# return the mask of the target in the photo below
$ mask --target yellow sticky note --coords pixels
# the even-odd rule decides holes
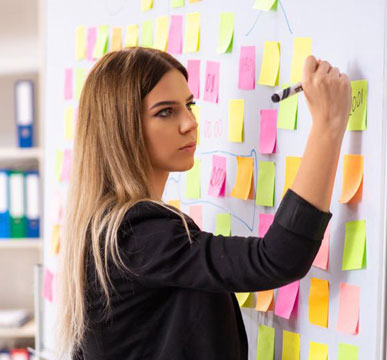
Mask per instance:
[[[274,207],[275,189],[275,163],[270,161],[260,161],[259,164],[258,177],[256,195],[256,203],[257,205]]]
[[[254,161],[252,157],[245,157],[237,156],[237,178],[234,187],[231,192],[230,196],[236,198],[245,200],[252,198],[253,194],[253,171]]]
[[[243,138],[244,116],[244,99],[238,99],[234,100],[229,100],[229,114],[228,121],[229,119],[228,130],[228,140],[231,142],[243,142]]]
[[[292,130],[297,130],[298,106],[298,100],[299,94],[296,94],[286,99],[281,101],[279,105],[279,112],[277,122],[277,128]],[[290,84],[282,84],[282,89],[286,88],[290,86]]]
[[[186,174],[186,189],[185,194],[186,198],[195,199],[196,199],[200,198],[201,194],[201,160],[199,159],[195,159],[193,168],[189,170]]]
[[[275,338],[275,328],[263,325],[259,325],[258,331],[257,348],[257,355],[256,360],[274,360]]]
[[[274,290],[265,290],[267,291],[263,291],[257,292],[256,310],[259,311],[266,312],[270,310],[273,310],[274,306]]]
[[[314,342],[311,341],[310,343],[309,354],[308,360],[328,360],[328,345]]]
[[[111,52],[112,51],[117,51],[122,49],[122,28],[120,27],[116,27],[112,29]]]
[[[167,47],[168,36],[169,26],[169,20],[168,16],[162,16],[157,18],[156,23],[156,28],[155,45],[154,47],[162,51],[166,51]]]
[[[367,80],[359,80],[355,81],[351,81],[352,95],[352,100],[351,111],[347,126],[347,130],[359,130],[357,131],[365,130],[367,126],[367,90],[368,84]]]
[[[200,45],[200,15],[199,11],[194,13],[187,14],[186,19],[185,39],[184,46],[184,53],[190,53],[199,51]]]
[[[180,200],[169,200],[167,203],[167,204],[172,206],[180,210],[181,210],[181,204]]]
[[[83,68],[76,68],[75,71],[75,98],[79,100],[81,95],[82,90],[85,79],[85,69]]]
[[[339,203],[359,203],[362,199],[363,178],[364,160],[363,155],[352,154],[348,154],[344,156],[344,165],[343,176],[342,191]]]
[[[302,81],[304,63],[307,56],[311,55],[311,38],[295,38],[294,41],[293,51],[293,55],[291,69],[291,76],[290,80],[292,84]]]
[[[139,29],[137,24],[133,25],[129,25],[127,28],[127,30],[125,38],[125,47],[131,47],[138,46]]]
[[[366,267],[366,224],[365,220],[359,220],[355,221],[346,222],[345,227],[345,242],[344,246],[342,266],[342,270],[353,270],[362,269]]]
[[[151,20],[147,20],[142,23],[141,40],[143,48],[144,47],[153,47],[153,20],[149,19]]]
[[[55,179],[58,181],[60,181],[62,169],[63,162],[64,156],[64,152],[60,150],[56,150],[55,155]]]
[[[238,303],[240,307],[245,307],[250,308],[255,306],[254,302],[254,297],[253,293],[246,292],[248,293],[235,293],[236,297],[237,297]]]
[[[258,83],[262,85],[274,86],[278,86],[280,63],[280,43],[272,41],[266,41],[264,47],[263,59],[261,68],[260,77]]]
[[[234,24],[234,12],[223,12],[220,17],[219,36],[218,40],[217,53],[228,53],[232,51],[233,44]]]
[[[65,139],[68,140],[73,140],[74,138],[74,109],[71,107],[67,107],[65,110]]]
[[[184,4],[184,0],[171,0],[170,2],[170,6],[173,8],[184,7],[185,3]]]
[[[108,50],[109,30],[109,26],[107,25],[102,25],[98,26],[97,34],[97,38],[95,46],[93,53],[93,58],[97,58],[97,59],[103,56]]]
[[[216,226],[214,234],[217,235],[230,236],[231,234],[231,215],[229,214],[217,214],[216,217]]]
[[[53,255],[55,255],[59,253],[60,245],[60,225],[57,224],[53,226],[53,227],[51,239],[51,244],[50,253]]]
[[[300,360],[300,335],[297,333],[292,332],[284,330],[283,333],[283,339],[282,356],[282,360]]]
[[[76,60],[80,60],[85,58],[86,56],[86,30],[85,26],[80,26],[76,28]]]
[[[326,280],[314,278],[311,278],[311,285],[309,295],[309,320],[311,324],[316,325],[327,328],[328,326],[329,304],[329,282]]]
[[[278,0],[256,0],[253,7],[254,9],[263,10],[261,11],[277,10]]]
[[[153,0],[141,0],[141,11],[144,12],[149,10],[153,8]]]
[[[282,196],[283,197],[288,189],[291,187],[294,181],[301,163],[301,157],[286,157],[285,172],[285,182],[283,191]]]
[[[194,115],[196,119],[197,125],[198,123],[197,132],[197,145],[201,144],[200,143],[200,131],[201,113],[201,109],[199,105],[192,105],[191,108],[191,110]]]
[[[189,3],[193,3],[200,2],[203,0],[189,0]]]

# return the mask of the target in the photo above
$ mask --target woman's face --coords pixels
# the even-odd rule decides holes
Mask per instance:
[[[178,70],[174,69],[165,74],[151,91],[144,99],[143,116],[143,123],[145,140],[153,169],[155,172],[164,171],[185,171],[190,169],[194,163],[194,153],[196,149],[197,131],[197,122],[191,110],[193,102],[193,96],[188,87],[185,77]]]

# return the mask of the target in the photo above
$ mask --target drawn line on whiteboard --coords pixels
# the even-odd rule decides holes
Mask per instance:
[[[288,18],[285,10],[282,4],[282,1],[280,0],[278,0],[278,2],[280,6],[284,16],[290,33],[293,34],[293,32],[290,26]]]
[[[254,28],[256,25],[259,19],[262,14],[262,12],[259,12],[252,26],[249,31],[244,35],[247,36],[248,36]]]

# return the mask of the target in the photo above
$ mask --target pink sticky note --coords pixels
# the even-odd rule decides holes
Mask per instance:
[[[359,330],[360,299],[360,286],[352,285],[344,283],[340,283],[340,290],[339,303],[338,316],[337,331],[349,334],[354,335],[358,334]]]
[[[170,21],[170,25],[168,39],[167,52],[171,54],[181,54],[182,52],[183,36],[183,16],[179,15],[172,15]]]
[[[188,60],[187,64],[188,78],[188,85],[194,97],[194,98],[198,99],[200,96],[200,60]]]
[[[275,153],[276,149],[277,135],[277,109],[272,109],[270,110],[261,110],[260,113],[261,117],[260,122],[260,140],[259,149],[260,153],[265,154],[270,154]]]
[[[202,205],[193,205],[189,207],[189,215],[194,221],[198,226],[201,230],[202,228]]]
[[[208,195],[216,197],[224,197],[225,193],[226,173],[226,157],[215,155],[213,155],[212,164],[212,169],[210,177],[210,182],[208,191]]]
[[[71,68],[66,68],[65,71],[64,91],[64,99],[67,100],[71,100],[73,97],[73,69]]]
[[[251,90],[255,89],[255,65],[256,61],[255,50],[255,46],[242,46],[240,51],[239,68],[239,80],[238,85],[239,89],[244,90]]]
[[[92,61],[93,59],[93,54],[96,41],[97,34],[97,30],[96,27],[90,27],[92,28],[88,28],[87,37],[86,52],[86,56],[87,60]]]
[[[205,82],[204,100],[207,101],[218,103],[219,87],[219,76],[220,64],[219,62],[207,61],[206,67]]]
[[[263,214],[259,214],[259,222],[258,237],[263,238],[267,232],[269,228],[273,222],[274,218],[274,214],[265,214],[261,213]]]
[[[70,179],[71,170],[72,166],[72,150],[70,149],[66,149],[65,151],[64,149],[64,154],[62,168],[61,177],[61,181],[69,181]]]
[[[45,268],[44,275],[43,283],[42,296],[49,301],[52,302],[53,298],[53,282],[54,276],[49,269]]]
[[[293,310],[296,306],[296,301],[298,297],[299,287],[299,280],[287,285],[280,288],[278,292],[277,297],[275,308],[275,315],[288,319],[289,319],[291,314],[292,314]]]
[[[329,265],[329,257],[330,237],[330,223],[329,223],[326,229],[323,240],[318,253],[313,263],[313,266],[320,268],[324,270],[327,270]]]

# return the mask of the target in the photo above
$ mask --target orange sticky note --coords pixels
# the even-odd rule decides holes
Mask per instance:
[[[330,223],[329,223],[326,229],[323,240],[318,253],[313,263],[313,266],[317,267],[324,270],[327,270],[329,265],[329,257],[330,237]]]
[[[230,196],[236,198],[245,200],[253,198],[253,169],[254,161],[252,157],[243,157],[237,156],[237,178],[234,187],[231,192]]]
[[[273,311],[274,307],[274,290],[265,290],[267,291],[263,291],[257,292],[257,299],[256,306],[255,310],[265,312],[269,311]]]
[[[285,183],[282,196],[283,197],[288,189],[289,188],[291,187],[294,181],[301,163],[301,158],[299,157],[286,157],[285,174]]]
[[[363,178],[364,160],[363,155],[348,154],[344,156],[344,165],[343,176],[342,191],[339,203],[359,203],[362,199]]]
[[[323,327],[328,327],[329,301],[329,281],[321,279],[311,278],[311,285],[309,295],[309,320],[311,324],[317,325]]]
[[[117,51],[122,49],[122,28],[120,27],[114,27],[112,30],[111,49],[111,51]]]
[[[360,287],[355,285],[351,285],[346,283],[340,283],[340,288],[339,305],[338,314],[337,331],[349,334],[354,335],[358,334],[359,330],[360,299]]]
[[[169,200],[168,199],[167,204],[176,208],[180,210],[181,210],[181,204],[180,200]]]

